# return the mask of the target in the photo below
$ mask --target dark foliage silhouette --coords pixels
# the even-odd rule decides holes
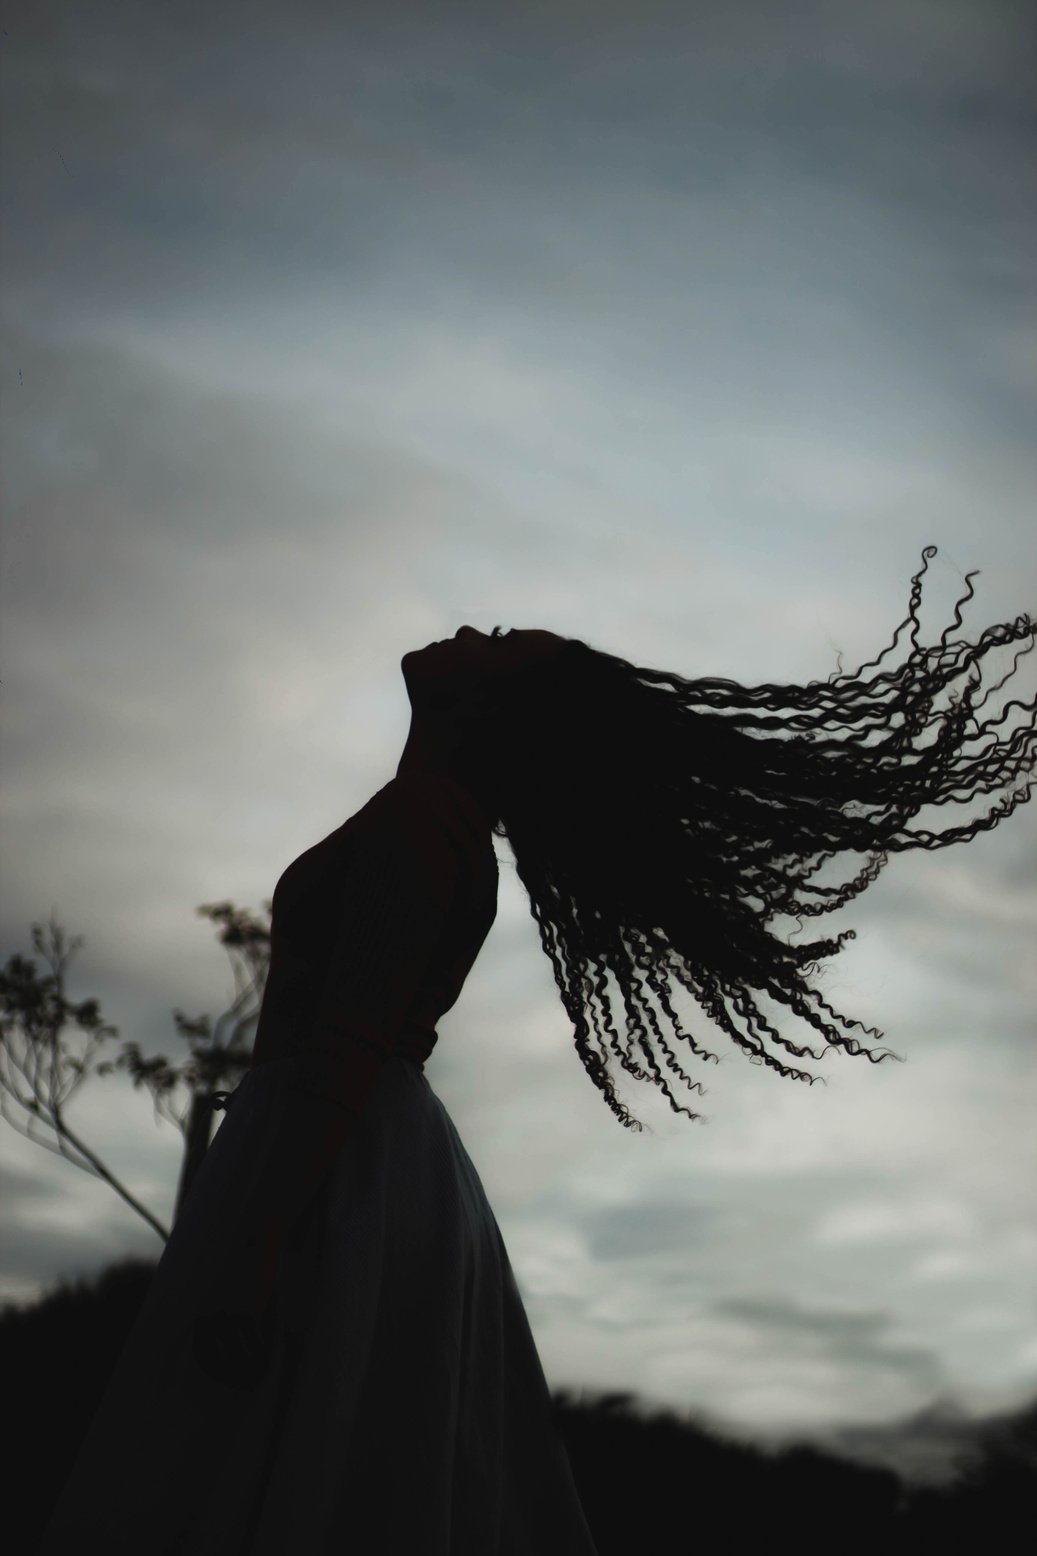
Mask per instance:
[[[801,1443],[771,1452],[725,1436],[714,1428],[668,1411],[646,1411],[631,1393],[574,1396],[564,1389],[554,1395],[554,1411],[600,1556],[697,1552],[702,1548],[702,1528],[712,1527],[727,1540],[780,1538],[801,1552],[830,1550],[835,1529],[840,1549],[863,1550],[879,1538],[883,1552],[956,1549],[960,1540],[993,1541],[1023,1526],[1037,1494],[1037,1400],[1017,1415],[977,1425],[971,1466],[944,1488],[915,1486],[891,1471],[848,1460]],[[29,1556],[144,1297],[155,1267],[152,1261],[128,1260],[107,1268],[96,1279],[63,1283],[29,1308],[0,1308],[0,1375],[4,1377],[8,1419],[16,1427],[4,1461],[9,1494],[4,1541],[12,1556]]]

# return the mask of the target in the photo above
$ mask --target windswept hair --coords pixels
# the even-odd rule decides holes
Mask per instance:
[[[570,638],[551,659],[512,673],[503,684],[480,740],[496,835],[509,843],[586,1070],[624,1126],[641,1129],[612,1087],[608,1048],[637,1080],[655,1080],[676,1113],[701,1117],[675,1100],[656,1054],[689,1091],[705,1090],[683,1072],[644,993],[647,985],[675,1032],[701,1060],[720,1061],[682,1029],[668,997],[674,976],[751,1061],[810,1084],[820,1077],[786,1064],[765,1046],[765,1036],[797,1059],[825,1056],[782,1035],[761,1013],[753,994],[766,994],[808,1022],[828,1044],[879,1062],[893,1051],[875,1052],[838,1027],[881,1039],[884,1033],[838,1014],[808,980],[856,931],[791,946],[771,926],[779,913],[802,919],[834,912],[876,879],[891,852],[942,848],[990,829],[1028,799],[1033,782],[1036,702],[1010,701],[999,716],[982,723],[977,715],[1034,646],[1036,625],[1028,615],[985,629],[976,643],[950,638],[973,591],[970,572],[952,623],[933,646],[919,643],[920,581],[937,546],[926,546],[911,588],[909,613],[877,660],[822,682],[745,686],[726,678],[685,679],[673,672],[639,666]],[[938,833],[906,826],[924,805],[959,804],[1013,786],[985,816]],[[869,856],[861,871],[840,887],[811,882],[825,862],[846,851]],[[1022,641],[1009,671],[976,702],[983,658],[993,649]],[[909,621],[911,652],[905,663],[865,679],[892,652]],[[626,1046],[613,1029],[608,973],[620,990],[626,1014]],[[1011,733],[995,734],[1014,707],[1031,716]],[[964,680],[942,711],[934,706],[941,692]]]

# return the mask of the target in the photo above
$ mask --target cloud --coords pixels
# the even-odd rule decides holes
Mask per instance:
[[[927,639],[949,622],[964,570],[982,567],[968,629],[1017,616],[1034,564],[1029,176],[1034,138],[1027,57],[1012,8],[903,0],[824,7],[564,3],[547,7],[199,4],[147,9],[38,0],[5,20],[5,480],[4,631],[8,815],[3,931],[10,953],[51,906],[88,940],[70,980],[148,1053],[182,1057],[170,1010],[221,1012],[232,997],[225,956],[195,906],[228,896],[257,910],[286,864],[361,805],[394,770],[409,721],[400,654],[471,619],[570,631],[636,662],[696,675],[802,682],[874,659],[901,619],[922,544],[940,544],[923,603]],[[695,1127],[621,1071],[616,1084],[649,1133],[623,1132],[584,1073],[521,885],[502,846],[499,918],[429,1067],[498,1212],[550,1376],[704,1404],[743,1424],[885,1419],[950,1389],[970,1400],[1029,1384],[1024,1306],[1031,1291],[1033,822],[1023,810],[966,849],[898,857],[839,920],[859,933],[820,981],[835,1007],[882,1029],[904,1065],[829,1054],[812,1088],[752,1068],[687,996],[677,1013],[723,1063],[684,1066],[710,1088]],[[154,1247],[153,1235],[103,1186],[8,1134],[4,1290],[27,1292],[59,1271]],[[172,1202],[180,1143],[139,1094],[113,1087],[77,1102],[79,1122],[157,1210]]]
[[[817,1243],[832,1246],[852,1243],[915,1242],[920,1238],[937,1237],[959,1242],[973,1239],[979,1230],[977,1216],[968,1208],[949,1196],[923,1194],[904,1199],[863,1201],[842,1207],[819,1222],[815,1232]]]
[[[944,1381],[937,1352],[926,1347],[901,1344],[884,1337],[882,1331],[890,1325],[890,1315],[876,1312],[822,1310],[782,1299],[732,1298],[713,1304],[717,1314],[744,1323],[754,1336],[767,1335],[775,1350],[792,1351],[819,1359],[829,1358],[841,1367],[855,1367],[877,1376],[894,1373],[907,1378],[916,1386],[925,1390],[938,1389]]]

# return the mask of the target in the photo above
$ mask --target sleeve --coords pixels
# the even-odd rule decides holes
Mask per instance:
[[[358,834],[341,901],[333,950],[330,956],[313,1035],[322,1044],[342,1046],[344,1058],[358,1048],[381,1063],[394,1052],[396,1039],[445,929],[460,886],[460,862],[438,784],[411,782],[398,784],[389,793],[376,819]]]
[[[277,1241],[305,1209],[364,1108],[384,1062],[394,1053],[396,1038],[419,983],[428,970],[460,886],[462,862],[453,845],[438,788],[401,784],[387,796],[376,817],[358,833],[344,888],[313,1039],[324,1050],[310,1067],[298,1067],[289,1088],[307,1095],[305,1141],[292,1139],[287,1149],[276,1152],[276,1175],[261,1194],[264,1234]]]

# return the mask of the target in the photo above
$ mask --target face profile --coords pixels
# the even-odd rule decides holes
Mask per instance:
[[[545,629],[512,629],[499,638],[480,632],[469,625],[462,625],[451,638],[431,642],[423,648],[406,653],[400,663],[406,678],[419,684],[426,681],[456,680],[459,684],[468,681],[474,683],[497,672],[517,670],[549,658],[562,647],[566,639]]]
[[[496,690],[508,675],[547,661],[560,651],[567,640],[545,629],[513,629],[497,637],[464,624],[451,638],[435,641],[402,656],[401,666],[412,711],[411,726],[397,770],[398,777],[408,772],[446,772],[469,789],[488,817],[493,802],[482,791],[482,780],[475,769],[471,752],[464,749],[474,731],[481,731],[488,711],[493,707]]]
[[[401,667],[412,708],[437,709],[441,715],[446,708],[478,710],[498,678],[548,660],[562,648],[567,639],[545,629],[512,629],[498,638],[463,624],[451,638],[432,642],[402,656]]]

